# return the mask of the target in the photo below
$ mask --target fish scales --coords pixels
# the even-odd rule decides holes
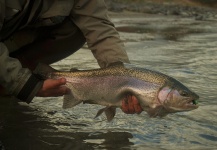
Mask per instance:
[[[164,74],[146,69],[125,68],[122,67],[112,67],[104,69],[87,70],[81,70],[70,72],[56,72],[52,73],[52,76],[56,76],[75,77],[81,77],[79,78],[86,77],[93,77],[98,76],[96,77],[109,76],[124,76],[136,78],[141,80],[149,82],[159,84],[163,84],[167,82],[165,81],[168,81],[170,77],[164,75]]]
[[[82,102],[87,103],[97,104],[106,106],[106,107],[98,111],[96,117],[100,115],[105,112],[108,121],[112,120],[115,114],[115,109],[121,106],[121,101],[126,99],[129,95],[133,96],[137,99],[143,110],[147,112],[150,117],[154,117],[158,116],[162,117],[168,114],[183,111],[189,111],[198,108],[198,104],[197,99],[199,99],[199,96],[177,80],[169,76],[159,72],[143,68],[136,67],[126,64],[122,65],[116,65],[101,69],[85,70],[75,70],[67,72],[63,72],[55,70],[49,66],[41,65],[37,67],[35,72],[46,78],[66,78],[67,82],[66,86],[71,90],[70,93],[64,96],[63,108],[69,108],[73,107]]]

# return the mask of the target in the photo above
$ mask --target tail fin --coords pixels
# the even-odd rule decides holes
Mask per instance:
[[[39,63],[36,67],[34,71],[32,72],[35,74],[40,75],[43,79],[47,79],[48,78],[48,74],[54,72],[58,72],[58,70],[56,70],[48,65],[41,63]]]

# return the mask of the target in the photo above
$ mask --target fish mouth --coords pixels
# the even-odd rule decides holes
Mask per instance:
[[[192,100],[188,100],[186,104],[187,107],[191,109],[195,109],[199,107],[198,104],[198,103],[197,99],[190,99]]]

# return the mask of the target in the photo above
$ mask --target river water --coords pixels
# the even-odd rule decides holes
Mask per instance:
[[[64,110],[61,108],[62,104],[62,97],[58,98],[35,98],[31,104],[17,103],[13,98],[7,97],[0,97],[0,149],[21,150],[32,150],[79,149],[102,149],[106,150],[113,149],[142,149],[204,149],[215,149],[217,145],[217,77],[217,20],[206,20],[200,21],[193,18],[178,18],[176,16],[153,15],[132,13],[112,13],[111,17],[116,26],[125,45],[128,54],[132,63],[138,66],[153,69],[167,74],[179,80],[193,90],[200,96],[199,103],[200,107],[194,111],[171,114],[163,118],[151,118],[144,112],[139,115],[129,115],[125,114],[119,109],[113,121],[108,123],[104,116],[94,119],[94,117],[101,106],[85,104],[81,104],[71,109]],[[57,69],[66,70],[75,67],[85,69],[97,68],[98,66],[90,51],[85,46],[73,55],[63,60],[51,65]]]

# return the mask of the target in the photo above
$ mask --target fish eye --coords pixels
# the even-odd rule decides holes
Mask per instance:
[[[187,91],[180,91],[180,95],[186,97],[189,95]]]

